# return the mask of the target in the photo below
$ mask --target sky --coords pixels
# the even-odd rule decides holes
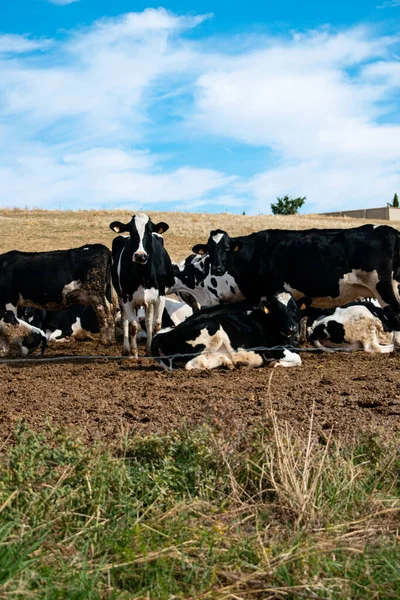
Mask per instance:
[[[165,210],[267,214],[278,196],[307,196],[302,213],[385,206],[400,189],[400,0],[315,1],[307,0],[272,0],[237,2],[224,0],[182,1],[171,0],[160,5],[141,1],[111,0],[1,0],[0,11],[0,206],[21,208]]]

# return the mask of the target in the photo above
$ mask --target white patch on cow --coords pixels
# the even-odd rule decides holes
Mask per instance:
[[[83,250],[89,250],[89,248],[88,247],[84,247]]]
[[[379,280],[378,272],[375,270],[369,272],[358,269],[354,269],[350,272],[345,274],[338,282],[339,286],[339,295],[334,297],[329,296],[323,297],[316,297],[312,298],[312,305],[320,308],[340,306],[355,300],[360,297],[367,297],[376,296],[380,301],[380,306],[384,307],[388,304],[382,301],[378,293],[376,287]],[[303,291],[298,290],[292,287],[288,283],[284,283],[284,288],[289,292],[297,299],[307,294]]]
[[[192,296],[199,306],[210,306],[217,305],[224,302],[239,302],[245,299],[239,288],[235,280],[231,275],[226,273],[221,276],[212,276],[209,267],[207,272],[201,273],[204,277],[197,286],[191,287],[186,284],[184,273],[187,266],[186,260],[174,265],[176,265],[181,273],[183,273],[182,278],[175,274],[175,283],[168,291],[168,295],[175,293],[186,293]],[[208,257],[196,255],[190,259],[190,267],[198,269],[200,271],[205,271],[205,265]],[[211,279],[217,280],[217,286],[212,285]],[[210,292],[209,288],[215,289],[216,295]]]
[[[159,335],[160,335],[168,332],[172,330],[174,328],[172,327],[166,327],[162,329],[156,334]]]
[[[29,354],[29,349],[26,347],[22,345],[21,346],[21,352],[23,356],[25,356]]]
[[[213,241],[217,244],[220,242],[223,237],[223,234],[221,233],[219,233],[212,236]]]
[[[61,338],[60,336],[62,335],[62,331],[61,329],[57,329],[53,331],[47,329],[45,334],[48,341],[65,341],[65,338]]]
[[[117,269],[117,274],[119,285],[121,280],[121,278],[120,280],[121,266],[122,256],[124,252],[125,248],[125,246],[124,246],[121,251],[118,262]]]
[[[80,317],[77,317],[75,322],[71,325],[72,331],[72,336],[73,336],[83,331],[82,324],[81,326],[81,321]]]
[[[143,242],[144,242],[144,238],[145,230],[146,226],[149,221],[149,216],[144,213],[140,212],[136,214],[134,219],[139,238],[139,245],[135,253],[145,253]]]
[[[74,280],[64,286],[62,291],[62,295],[65,296],[69,294],[71,292],[77,289],[81,289],[82,284],[80,280]]]
[[[280,366],[289,368],[292,367],[296,367],[301,365],[302,363],[301,359],[299,355],[289,350],[285,349],[283,350],[284,355],[285,356],[274,364],[274,367]]]
[[[159,296],[159,290],[156,288],[144,288],[143,286],[139,286],[137,290],[134,293],[132,297],[131,304],[132,302],[136,308],[142,306],[146,309],[149,304],[156,302]]]
[[[15,306],[11,303],[7,303],[5,306],[5,309],[11,311],[16,315],[17,313],[17,306]]]
[[[292,297],[290,293],[286,292],[282,292],[277,295],[277,300],[282,304],[285,306],[287,306],[291,298]]]
[[[175,326],[181,323],[187,318],[193,314],[193,311],[191,307],[185,303],[174,299],[167,298],[165,304],[165,309]]]
[[[263,363],[263,358],[255,352],[243,348],[233,349],[229,337],[221,325],[215,334],[210,335],[206,328],[202,329],[196,339],[186,342],[194,347],[204,344],[205,348],[200,355],[190,360],[185,367],[188,370],[196,368],[203,369],[211,369],[222,365],[231,368],[238,365],[244,365],[254,367],[260,367]]]

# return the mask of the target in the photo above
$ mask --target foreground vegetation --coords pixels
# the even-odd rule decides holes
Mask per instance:
[[[161,436],[125,438],[117,448],[86,447],[64,432],[48,429],[39,436],[21,426],[15,434],[15,442],[2,457],[0,485],[0,598],[91,599],[118,598],[396,598],[400,597],[400,550],[398,545],[399,483],[400,454],[395,445],[388,447],[372,437],[360,439],[357,444],[342,444],[328,436],[303,439],[270,414],[263,425],[232,440],[207,428]]]

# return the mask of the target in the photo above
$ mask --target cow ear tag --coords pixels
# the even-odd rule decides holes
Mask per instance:
[[[303,303],[300,308],[300,310],[305,310],[307,307],[308,306],[304,303]]]
[[[114,225],[114,231],[118,233],[120,232],[120,227],[116,225],[115,227]]]
[[[239,250],[239,246],[237,244],[234,248],[234,252],[235,252]]]
[[[198,254],[202,255],[206,254],[205,253],[204,249],[199,249]]]
[[[264,306],[263,308],[265,313],[268,314],[269,314],[269,309]]]

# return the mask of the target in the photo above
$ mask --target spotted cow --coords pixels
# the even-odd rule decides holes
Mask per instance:
[[[395,333],[396,346],[400,346],[400,232],[389,226],[364,225],[360,227],[348,229],[266,230],[244,236],[231,238],[224,230],[212,231],[206,245],[198,244],[193,248],[193,252],[209,254],[211,262],[211,274],[218,277],[227,274],[233,277],[245,298],[252,302],[257,302],[283,288],[290,292],[297,298],[304,296],[311,297],[313,306],[328,307],[342,305],[359,297],[376,297]]]
[[[127,225],[115,220],[109,226],[115,233],[128,233],[128,236],[118,236],[113,240],[112,249],[113,260],[112,275],[114,286],[118,295],[122,314],[121,318],[124,338],[123,345],[123,351],[124,355],[138,356],[136,335],[138,330],[137,310],[143,306],[146,312],[146,327],[147,333],[146,352],[150,352],[152,334],[160,329],[165,302],[166,291],[173,283],[172,267],[170,258],[164,247],[163,240],[153,234],[161,234],[169,229],[165,222],[154,224],[146,213],[138,212]]]
[[[89,244],[79,248],[46,252],[22,252],[14,250],[0,255],[0,308],[13,311],[16,316],[18,309],[27,306],[48,310],[63,309],[75,304],[92,305],[99,322],[101,344],[109,345],[114,341],[115,311],[111,281],[111,252],[102,244]]]
[[[4,310],[0,309],[0,357],[7,357],[14,358],[26,356],[41,346],[41,354],[43,355],[47,342],[44,332],[16,317],[13,311]]]
[[[161,366],[190,369],[212,369],[219,366],[224,366],[231,369],[238,365],[260,366],[266,363],[288,367],[301,365],[300,355],[283,346],[294,344],[300,312],[291,294],[284,292],[280,292],[261,305],[254,307],[247,303],[224,304],[203,309],[195,313],[176,327],[163,329],[153,338],[152,352]]]

